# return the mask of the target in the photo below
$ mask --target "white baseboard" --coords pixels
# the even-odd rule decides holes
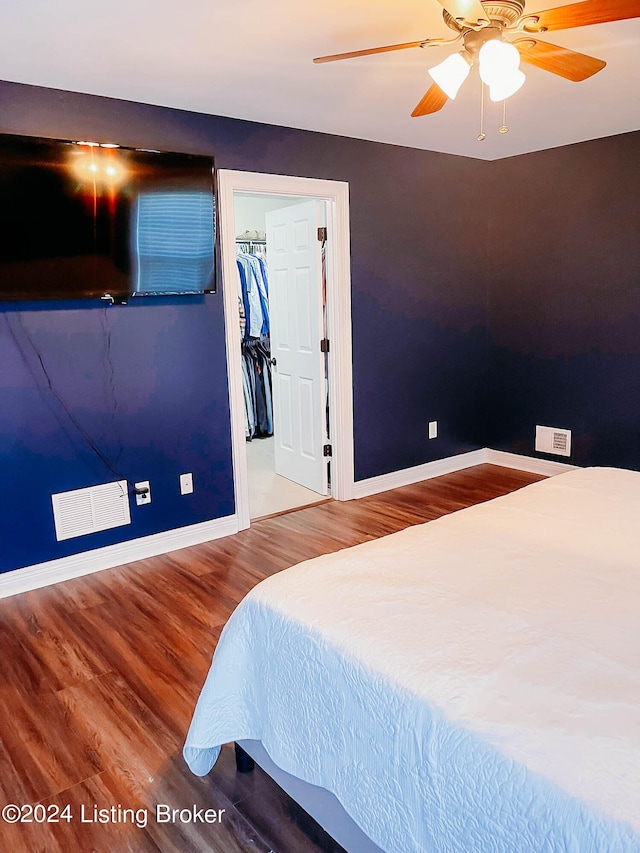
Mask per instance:
[[[487,463],[550,476],[572,470],[577,467],[570,464],[535,458],[486,448],[458,455],[359,481],[354,484],[354,498],[361,498],[450,473],[480,464]]]
[[[237,533],[239,529],[238,516],[234,515],[116,544],[0,574],[0,599],[138,560],[148,558]],[[354,498],[361,498],[464,469],[479,464],[488,463],[549,476],[576,469],[573,465],[483,448],[477,450],[359,481],[354,484]]]
[[[99,571],[205,542],[238,532],[238,520],[235,514],[230,516],[148,536],[15,570],[0,575],[0,599]]]
[[[422,464],[417,466],[355,482],[353,494],[354,498],[361,498],[450,473],[485,462],[485,448]]]
[[[542,459],[485,448],[485,452],[486,458],[482,461],[492,464],[538,474],[550,476],[574,470],[579,467],[571,464]]]

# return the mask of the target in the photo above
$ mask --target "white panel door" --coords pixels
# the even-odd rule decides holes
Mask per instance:
[[[266,224],[271,335],[272,375],[275,458],[276,473],[321,494],[327,494],[327,464],[322,452],[325,439],[325,385],[324,356],[320,349],[320,342],[323,335],[323,301],[321,245],[316,232],[322,222],[323,207],[321,202],[314,200],[266,213]]]

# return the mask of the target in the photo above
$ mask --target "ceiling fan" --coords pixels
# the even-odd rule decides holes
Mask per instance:
[[[443,20],[456,35],[451,39],[433,38],[360,50],[314,58],[315,64],[419,47],[442,46],[462,41],[462,49],[428,71],[435,80],[410,115],[416,117],[438,112],[450,98],[454,98],[472,66],[478,64],[481,78],[489,87],[491,100],[503,100],[518,90],[524,81],[524,75],[518,69],[520,60],[575,82],[585,80],[603,69],[606,63],[600,59],[540,40],[533,36],[549,31],[567,29],[640,17],[640,0],[588,0],[533,13],[525,12],[525,0],[439,0],[443,8]],[[516,38],[508,40],[505,35],[517,34]]]

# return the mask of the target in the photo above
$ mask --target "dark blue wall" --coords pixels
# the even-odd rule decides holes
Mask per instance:
[[[610,465],[640,470],[640,133],[632,133],[490,163],[495,186],[499,188],[490,209],[490,322],[491,348],[487,440],[491,448],[555,459],[559,458],[534,453],[535,424],[572,429],[572,462],[579,465]]]
[[[354,403],[356,480],[486,445],[485,412],[487,365],[487,229],[468,199],[487,196],[488,164],[445,155],[16,84],[0,83],[0,132],[117,142],[123,145],[214,155],[218,167],[349,181],[351,198]],[[5,310],[0,313],[0,570],[4,571],[232,513],[233,498],[222,293],[194,301],[107,308],[61,305],[31,310]],[[78,431],[78,425],[126,478],[151,480],[153,504],[132,509],[132,525],[58,544],[53,529],[50,494],[114,479]],[[179,497],[176,478],[184,471],[194,472],[195,495]],[[440,439],[427,440],[428,420],[439,420]],[[52,387],[35,352],[40,352]]]
[[[10,310],[0,313],[0,455],[3,487],[0,508],[0,551],[3,570],[233,513],[233,493],[230,466],[230,442],[221,301],[208,296],[185,303],[105,308],[59,307],[43,310]],[[152,505],[132,508],[133,525],[59,543],[55,542],[50,494],[122,478],[152,481]],[[187,470],[193,472],[196,492],[187,498],[179,496],[178,477]],[[119,473],[116,478],[90,447],[88,438]]]

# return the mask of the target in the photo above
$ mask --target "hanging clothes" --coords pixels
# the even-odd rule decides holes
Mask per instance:
[[[273,434],[273,419],[272,406],[270,353],[268,335],[258,339],[245,339],[242,344],[243,361],[246,366],[249,377],[251,392],[251,409],[248,420],[253,420],[254,428],[252,437],[266,437]]]
[[[248,440],[258,437],[266,437],[273,434],[273,420],[269,309],[267,269],[264,260],[256,254],[242,250],[247,248],[245,241],[239,241],[237,257],[239,313],[242,338],[242,352],[243,384],[245,407],[245,435]]]

